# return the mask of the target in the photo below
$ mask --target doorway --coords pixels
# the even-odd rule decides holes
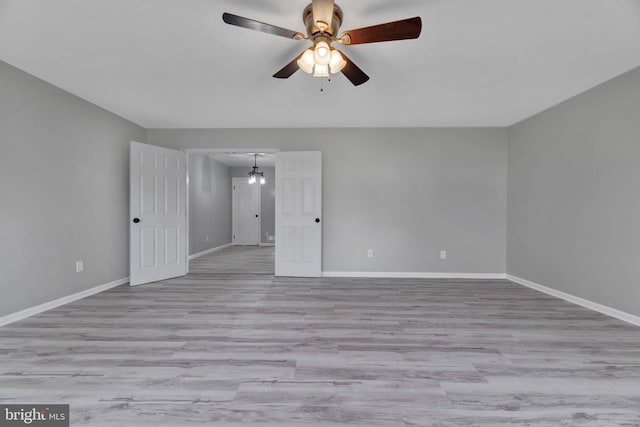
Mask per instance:
[[[275,230],[275,150],[259,149],[195,149],[188,151],[189,173],[189,231],[190,271],[197,271],[204,266],[211,271],[244,271],[248,273],[253,268],[263,273],[274,274]],[[260,178],[249,185],[249,174],[257,163]]]
[[[219,198],[218,203],[228,203],[230,216],[228,223],[228,241],[220,246],[220,242],[208,242],[210,248],[201,253],[191,248],[191,252],[199,256],[207,255],[217,249],[225,249],[229,246],[244,247],[273,247],[275,262],[275,275],[289,277],[322,277],[322,153],[317,151],[284,152],[260,150],[217,150],[189,150],[190,213],[189,238],[201,240],[210,232],[197,222],[197,218],[207,218],[206,212],[193,212],[203,205],[191,199],[198,196],[199,184],[196,171],[192,170],[191,165],[197,165],[203,162],[211,171],[224,169],[231,194],[229,198]],[[254,180],[250,183],[250,172],[255,171],[256,163],[265,180]],[[204,188],[212,188],[216,186],[215,181]],[[218,182],[221,175],[218,171]]]
[[[322,165],[320,152],[276,152],[279,150],[261,150],[187,149],[186,156],[185,202],[178,204],[184,207],[185,226],[178,229],[184,230],[181,238],[173,239],[183,243],[180,259],[185,260],[185,273],[189,271],[189,262],[236,245],[251,245],[255,248],[267,247],[278,266],[275,270],[277,276],[321,277],[321,229],[321,201]],[[259,190],[257,196],[237,179],[235,184],[239,192],[234,201],[233,192],[234,177],[248,182],[249,173],[255,165],[255,153],[259,153],[258,166],[264,169],[265,185],[258,181]],[[234,225],[233,207],[235,203],[239,214],[244,207],[245,223]],[[134,224],[140,217],[133,204],[131,214]],[[131,181],[132,195],[139,184]],[[245,253],[245,259],[255,259],[254,254]],[[141,283],[164,279],[168,276],[146,280]],[[132,233],[132,239],[140,233]],[[141,251],[131,250],[135,255]],[[154,171],[154,180],[159,179]],[[271,174],[266,171],[270,166]]]

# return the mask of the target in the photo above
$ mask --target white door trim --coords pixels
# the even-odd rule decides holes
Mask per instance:
[[[190,268],[190,231],[189,210],[190,198],[189,159],[189,150],[183,149],[181,151],[185,152],[186,164],[185,168],[186,172],[186,194],[185,201],[186,199],[185,212],[186,219],[185,224],[185,267],[186,273],[184,274],[189,274]]]
[[[232,177],[232,244],[236,246],[236,237],[238,232],[237,228],[236,211],[236,185],[241,183],[243,184],[247,182],[247,178]],[[257,189],[257,212],[258,218],[257,225],[258,229],[256,246],[260,244],[261,240],[261,224],[262,220],[261,203],[261,193],[262,185],[257,182],[253,184]]]
[[[237,147],[233,148],[186,148],[180,150],[185,152],[187,157],[187,193],[186,216],[186,240],[185,244],[187,261],[187,274],[189,271],[190,233],[190,214],[189,193],[190,189],[189,184],[189,169],[188,167],[190,154],[209,154],[233,152],[242,153],[272,153],[274,154],[281,150],[276,148],[240,148]],[[233,234],[233,229],[231,231]]]

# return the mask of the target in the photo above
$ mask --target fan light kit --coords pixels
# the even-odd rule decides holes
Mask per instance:
[[[337,43],[345,46],[398,40],[415,39],[420,36],[422,25],[421,18],[418,17],[347,31],[337,36],[343,20],[343,10],[331,0],[314,0],[303,11],[303,22],[306,28],[307,36],[301,33],[254,20],[227,13],[222,14],[225,23],[253,30],[297,40],[307,40],[312,42],[313,46],[305,50],[272,77],[283,79],[289,78],[299,69],[316,77],[329,77],[333,74],[343,73],[356,87],[368,81],[369,77],[359,68],[342,52],[332,47],[331,43]]]
[[[262,185],[266,184],[266,180],[264,176],[264,172],[259,171],[259,169],[257,166],[257,158],[258,154],[254,154],[254,165],[252,169],[248,174],[249,176],[248,183],[250,184],[254,184],[259,180],[260,184]]]
[[[328,43],[321,41],[315,47],[315,49],[307,49],[297,61],[297,64],[301,70],[316,77],[329,77],[330,74],[336,74],[342,71],[347,64],[344,58],[340,52],[329,47]]]

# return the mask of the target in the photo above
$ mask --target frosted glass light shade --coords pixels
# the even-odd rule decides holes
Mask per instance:
[[[316,64],[314,68],[314,72],[313,76],[316,77],[329,77],[329,65],[324,65]]]
[[[329,65],[331,58],[331,52],[328,43],[324,42],[325,41],[321,41],[316,44],[315,49],[314,55],[315,65]]]
[[[300,58],[297,62],[298,65],[305,73],[312,74],[315,63],[314,58],[314,53],[312,49],[307,49]]]
[[[266,179],[263,177],[261,177],[260,180],[260,184],[262,185],[266,184]]]
[[[329,64],[331,73],[336,74],[342,71],[342,70],[346,65],[347,64],[342,55],[336,50],[332,50],[331,55],[330,63]]]

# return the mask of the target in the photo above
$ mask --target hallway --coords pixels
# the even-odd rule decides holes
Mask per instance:
[[[195,259],[190,262],[190,275],[223,274],[233,275],[237,274],[260,275],[274,275],[274,247],[244,246],[232,246],[223,250],[215,252],[200,258]]]

